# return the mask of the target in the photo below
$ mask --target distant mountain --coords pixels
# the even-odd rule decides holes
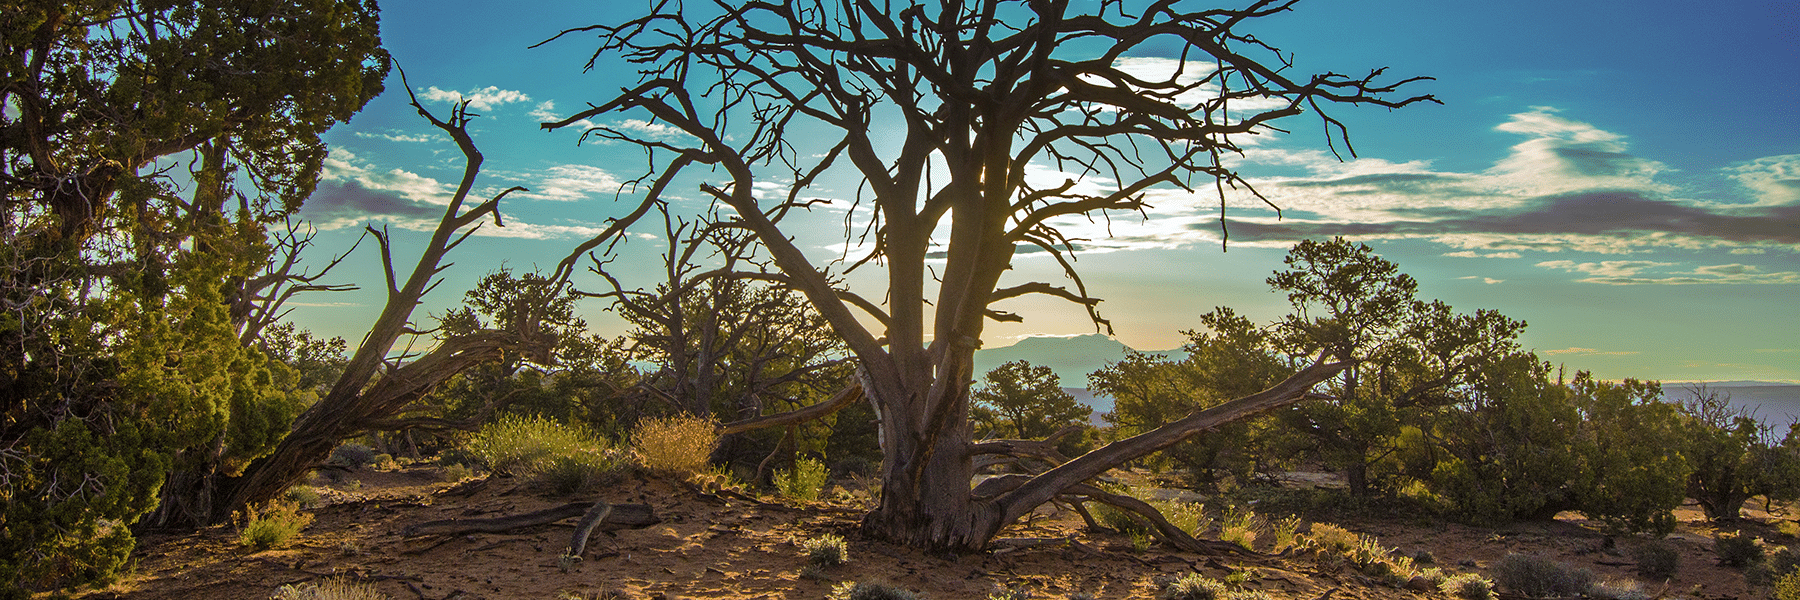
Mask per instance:
[[[1114,399],[1103,395],[1098,396],[1092,393],[1088,389],[1079,387],[1062,387],[1061,389],[1072,396],[1080,403],[1094,409],[1088,422],[1096,427],[1104,427],[1108,425],[1102,418],[1103,414],[1111,412],[1114,405]]]
[[[1784,435],[1789,425],[1800,421],[1800,385],[1772,382],[1742,381],[1704,382],[1708,390],[1727,395],[1731,404],[1736,408],[1752,410],[1755,415],[1774,427],[1776,436]],[[1690,388],[1696,382],[1663,382],[1664,395],[1667,400],[1675,402],[1691,400],[1694,396]]]
[[[1010,346],[977,350],[973,358],[977,384],[985,373],[1007,362],[1025,360],[1036,366],[1047,366],[1055,372],[1065,387],[1086,388],[1088,374],[1124,358],[1130,347],[1103,334],[1088,334],[1069,337],[1027,337]],[[1178,349],[1145,352],[1147,353],[1178,358],[1186,356]]]
[[[974,359],[977,386],[981,385],[981,378],[989,371],[1011,361],[1024,360],[1035,366],[1046,366],[1056,373],[1065,391],[1095,411],[1089,421],[1098,427],[1106,425],[1100,416],[1113,410],[1113,399],[1107,396],[1092,394],[1086,387],[1088,383],[1087,375],[1124,358],[1131,348],[1116,340],[1102,334],[1088,334],[1069,337],[1027,337],[1010,346],[977,350]],[[1176,359],[1185,358],[1185,353],[1178,349],[1144,352]]]

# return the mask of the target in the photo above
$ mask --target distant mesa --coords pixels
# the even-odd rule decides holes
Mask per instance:
[[[1088,374],[1124,358],[1132,348],[1102,333],[1070,336],[1036,336],[1023,338],[1012,345],[978,350],[973,357],[977,386],[987,372],[1007,362],[1024,359],[1034,365],[1049,367],[1060,378],[1063,388],[1082,403],[1094,409],[1093,423],[1101,425],[1100,415],[1112,411],[1113,401],[1110,397],[1094,395],[1087,390]],[[1789,425],[1800,421],[1800,384],[1759,381],[1704,381],[1708,389],[1729,394],[1733,406],[1754,410],[1756,415],[1775,428],[1777,436],[1784,435]],[[1677,402],[1692,398],[1688,388],[1699,382],[1663,381],[1663,390],[1667,401]],[[1178,348],[1144,353],[1179,359],[1185,358],[1185,353]]]

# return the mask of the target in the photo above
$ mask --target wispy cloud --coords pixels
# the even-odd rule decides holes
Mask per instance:
[[[450,186],[432,178],[396,168],[383,170],[346,149],[337,146],[327,157],[320,185],[303,206],[302,213],[322,230],[359,226],[369,222],[382,222],[399,229],[425,231],[436,228],[452,193]],[[615,191],[618,183],[600,169],[575,165],[563,165],[545,170],[551,175],[533,190],[531,197],[548,200],[572,200],[584,198],[590,193]],[[523,222],[508,215],[505,228],[486,222],[474,232],[476,236],[538,239],[591,237],[601,232],[605,227],[580,223],[552,225]]]
[[[1462,277],[1458,277],[1459,280],[1480,280],[1489,285],[1504,283],[1506,280],[1480,276],[1466,276]]]
[[[1426,239],[1460,250],[1450,256],[1503,256],[1524,251],[1622,254],[1670,248],[1738,250],[1748,255],[1776,248],[1800,251],[1800,155],[1769,157],[1719,171],[1718,181],[1728,196],[1735,193],[1744,201],[1724,203],[1681,198],[1681,190],[1657,180],[1669,167],[1631,154],[1622,136],[1560,115],[1554,109],[1541,107],[1513,116],[1496,130],[1527,137],[1487,170],[1463,173],[1434,170],[1428,163],[1377,163],[1365,159],[1339,163],[1322,153],[1265,148],[1248,150],[1237,166],[1252,170],[1257,164],[1308,170],[1311,175],[1260,179],[1258,189],[1289,212],[1286,219],[1257,215],[1251,203],[1230,220],[1232,238],[1253,245],[1285,246],[1301,239],[1340,235],[1363,238]]]
[[[552,201],[577,201],[603,196],[610,197],[618,192],[622,183],[606,170],[586,165],[566,164],[546,168],[532,181],[527,181],[524,185],[532,191],[518,194],[518,197]]]
[[[1623,356],[1641,354],[1637,351],[1603,351],[1591,348],[1574,347],[1557,350],[1546,350],[1541,353],[1551,355],[1601,356]]]
[[[531,100],[529,96],[519,91],[503,89],[493,86],[462,92],[441,89],[435,86],[419,90],[418,96],[425,101],[452,103],[467,99],[470,108],[478,110],[490,110],[505,104],[527,102]]]
[[[1643,285],[1648,284],[1667,285],[1718,284],[1800,284],[1800,272],[1766,272],[1756,265],[1732,264],[1702,266],[1689,271],[1672,271],[1651,274],[1646,272],[1677,265],[1676,263],[1645,261],[1608,261],[1581,263],[1564,260],[1537,262],[1538,267],[1583,273],[1593,276],[1576,281],[1613,285]]]
[[[390,129],[379,133],[360,131],[353,133],[357,137],[367,139],[379,139],[397,142],[418,143],[429,142],[439,138],[426,134],[410,134],[397,130]]]

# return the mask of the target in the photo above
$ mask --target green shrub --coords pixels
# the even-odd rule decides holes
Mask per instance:
[[[453,464],[443,468],[440,473],[440,477],[443,481],[452,482],[457,482],[474,477],[476,475],[475,470],[464,464]]]
[[[1448,577],[1437,586],[1443,593],[1463,600],[1489,600],[1493,598],[1493,583],[1473,573],[1464,573]]]
[[[1759,561],[1763,555],[1763,549],[1757,542],[1756,538],[1738,533],[1719,534],[1714,539],[1715,552],[1719,558],[1719,564],[1737,568],[1745,568]]]
[[[361,468],[372,463],[377,455],[373,448],[359,443],[345,443],[332,450],[329,460],[331,463],[348,467],[354,469]]]
[[[1153,507],[1157,508],[1172,525],[1195,536],[1202,535],[1212,524],[1212,517],[1208,515],[1204,505],[1200,503],[1173,501],[1150,503]]]
[[[1775,581],[1773,590],[1776,600],[1800,600],[1800,571],[1792,571]]]
[[[259,512],[253,505],[233,515],[235,520],[239,523],[239,543],[256,551],[261,551],[285,545],[307,525],[312,521],[313,515],[298,512],[298,505],[280,499],[271,501]]]
[[[1574,568],[1544,556],[1525,554],[1509,554],[1493,567],[1491,574],[1499,586],[1513,593],[1532,598],[1541,598],[1575,596],[1587,593],[1594,584],[1594,575],[1591,570]]]
[[[322,499],[320,494],[315,488],[304,485],[296,485],[286,491],[283,495],[284,499],[297,505],[303,508],[313,508],[319,506]]]
[[[399,462],[389,454],[384,453],[376,454],[371,460],[371,465],[374,469],[379,470],[386,471],[398,469],[400,466]]]
[[[847,543],[841,536],[826,534],[800,542],[800,547],[806,554],[810,563],[824,567],[841,565],[849,562]]]
[[[709,459],[718,442],[716,423],[704,418],[687,415],[678,415],[665,418],[652,418],[641,421],[632,433],[633,450],[640,465],[653,472],[688,477],[706,472]]]
[[[1279,553],[1295,546],[1298,541],[1297,530],[1302,521],[1296,516],[1290,516],[1272,522],[1270,528],[1273,541],[1273,545],[1269,552]]]
[[[1761,560],[1754,563],[1745,572],[1745,581],[1754,586],[1771,586],[1786,575],[1800,571],[1800,552],[1791,546],[1775,548],[1766,552]]]
[[[1219,535],[1219,540],[1235,544],[1247,550],[1251,549],[1257,539],[1259,530],[1262,526],[1262,520],[1252,511],[1240,509],[1234,509],[1227,512],[1222,520]]]
[[[796,460],[793,470],[778,469],[775,473],[774,481],[782,496],[791,499],[809,502],[818,500],[827,480],[827,470],[823,462],[809,457],[803,457]]]
[[[515,475],[531,475],[546,469],[555,457],[571,456],[584,450],[602,452],[608,447],[596,436],[583,428],[564,424],[537,416],[525,417],[510,415],[503,415],[487,425],[467,443],[468,451],[494,472]]]
[[[843,582],[833,588],[826,600],[924,600],[921,596],[907,590],[881,583],[867,582]]]
[[[284,585],[276,589],[270,600],[385,600],[390,597],[379,592],[371,584],[351,582],[346,579],[333,577],[326,579],[317,584]]]
[[[1633,550],[1632,554],[1635,561],[1638,573],[1644,576],[1665,579],[1670,577],[1678,570],[1680,559],[1679,552],[1666,542],[1654,541],[1640,545]]]
[[[543,464],[532,477],[533,481],[546,487],[552,492],[564,495],[593,490],[617,478],[622,461],[616,452],[609,450],[580,449],[570,454],[552,457]]]

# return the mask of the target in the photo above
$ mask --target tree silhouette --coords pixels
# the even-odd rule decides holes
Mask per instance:
[[[1250,189],[1222,160],[1246,136],[1275,131],[1275,120],[1311,112],[1323,121],[1333,148],[1350,149],[1343,125],[1325,110],[1335,104],[1367,104],[1392,108],[1434,99],[1430,96],[1397,97],[1398,87],[1421,78],[1384,82],[1380,68],[1360,77],[1329,73],[1300,77],[1287,74],[1288,55],[1238,29],[1247,21],[1287,11],[1294,1],[1263,0],[1241,9],[1189,9],[1184,2],[1162,0],[1135,12],[1109,0],[1091,14],[1072,13],[1069,1],[950,0],[895,9],[865,0],[748,3],[700,7],[661,2],[640,18],[564,31],[599,34],[591,69],[604,57],[620,57],[642,75],[637,85],[546,128],[556,129],[601,116],[628,117],[660,127],[597,126],[584,135],[641,147],[651,168],[639,182],[652,198],[692,184],[725,215],[721,225],[748,231],[776,268],[763,274],[805,294],[860,361],[863,390],[880,411],[884,455],[882,502],[863,522],[869,534],[918,547],[980,549],[1001,527],[1060,494],[1098,492],[1080,484],[1109,468],[1236,418],[1297,400],[1344,365],[1320,362],[1271,388],[1095,450],[1040,475],[994,478],[971,490],[973,457],[1001,445],[971,445],[971,359],[988,319],[1020,321],[994,304],[1033,293],[1059,297],[1084,306],[1097,327],[1109,327],[1070,258],[1077,245],[1057,227],[1062,219],[1102,219],[1146,209],[1146,191],[1213,187],[1223,203],[1225,187]],[[861,182],[841,239],[858,254],[821,260],[793,238],[819,200],[818,182],[842,175]],[[1074,289],[1005,277],[1021,247],[1044,252],[1062,266]],[[843,277],[863,268],[885,270],[883,296],[857,295]],[[1039,186],[1026,173],[1045,165],[1068,174],[1061,182]]]

